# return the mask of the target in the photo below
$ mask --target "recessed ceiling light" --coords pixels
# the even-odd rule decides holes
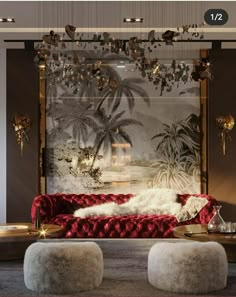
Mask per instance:
[[[143,22],[143,18],[137,17],[135,18],[124,18],[123,21],[126,22],[134,23],[135,22],[142,23]]]
[[[8,18],[3,17],[5,18],[1,17],[0,18],[0,22],[15,22],[15,19],[11,17],[6,17]]]

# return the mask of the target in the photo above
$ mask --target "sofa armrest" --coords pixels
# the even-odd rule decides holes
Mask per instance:
[[[188,224],[207,224],[211,218],[214,214],[214,210],[213,206],[217,205],[218,204],[217,200],[213,197],[209,195],[205,194],[183,194],[179,196],[179,202],[180,202],[184,205],[189,197],[192,196],[198,197],[200,198],[204,198],[208,200],[208,202],[201,210],[197,215],[196,217],[191,220],[188,221]],[[187,222],[184,222],[180,224],[184,224]]]
[[[43,195],[36,196],[33,201],[31,209],[31,215],[32,223],[36,222],[35,221],[36,215],[36,211],[37,207],[40,207],[40,218],[42,223],[50,223],[50,222],[53,218],[59,214],[68,214],[73,213],[75,209],[74,209],[71,197],[74,195],[52,194],[54,195],[46,194],[41,194]]]

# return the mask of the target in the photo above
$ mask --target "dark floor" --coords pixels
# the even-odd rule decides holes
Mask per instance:
[[[153,287],[148,283],[147,276],[147,258],[150,247],[157,242],[170,240],[174,242],[183,241],[179,239],[98,239],[96,240],[91,240],[98,243],[103,252],[104,260],[104,278],[101,286],[94,290],[79,293],[73,296],[112,296],[116,297],[123,296],[183,296],[183,294],[175,294],[159,290]],[[23,264],[23,260],[18,260],[14,261],[0,261],[0,296],[54,296],[56,295],[42,294],[28,290],[24,285]],[[229,263],[228,284],[226,289],[201,296],[236,296],[236,263]],[[81,240],[75,239],[70,241],[88,241],[88,239]],[[64,241],[63,239],[56,239],[57,242]],[[44,240],[44,242],[51,241],[49,238],[48,240]]]

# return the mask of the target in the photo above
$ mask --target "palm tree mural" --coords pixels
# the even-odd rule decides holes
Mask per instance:
[[[97,110],[95,114],[95,118],[97,119],[98,123],[97,127],[95,129],[96,136],[94,142],[95,154],[91,166],[91,170],[93,167],[95,162],[101,148],[103,148],[104,155],[108,153],[114,143],[128,143],[132,146],[133,144],[131,138],[128,134],[124,129],[124,128],[129,126],[134,125],[142,126],[142,123],[134,119],[128,118],[122,118],[125,112],[124,110],[120,112],[115,115],[109,114],[108,116],[105,112],[104,108],[100,108],[102,109]]]
[[[49,100],[48,104],[47,115],[52,124],[52,128],[48,136],[48,143],[50,142],[53,148],[57,142],[66,145],[71,142],[76,143],[79,149],[85,148],[92,145],[93,151],[93,155],[88,161],[88,169],[82,172],[93,178],[96,183],[100,182],[100,177],[102,173],[100,168],[94,166],[95,161],[101,158],[100,153],[102,150],[104,156],[109,156],[109,150],[118,150],[118,148],[113,148],[111,144],[118,143],[128,143],[131,147],[133,144],[131,138],[125,128],[132,125],[142,126],[141,122],[135,119],[129,118],[123,118],[125,108],[132,112],[135,106],[135,96],[137,95],[143,99],[147,106],[150,106],[150,100],[147,93],[140,85],[145,81],[142,79],[132,78],[122,79],[118,73],[112,62],[120,60],[120,56],[116,54],[99,53],[94,51],[84,51],[78,54],[78,58],[84,57],[86,59],[84,68],[85,70],[82,81],[79,76],[84,70],[78,70],[78,74],[74,73],[75,79],[67,82],[63,82],[58,85],[51,85],[48,91]],[[95,81],[87,70],[91,68],[96,61],[101,61],[100,68],[101,72],[110,78],[107,86],[100,92]],[[122,56],[122,60],[128,60],[128,58]]]
[[[152,167],[158,168],[157,174],[153,178],[152,184],[156,186],[163,186],[180,190],[186,189],[192,181],[197,182],[201,181],[200,180],[200,117],[194,114],[192,114],[185,119],[180,120],[169,125],[163,123],[163,131],[153,136],[152,139],[160,139],[156,147],[159,159],[152,164]]]
[[[182,156],[176,156],[172,155],[170,156],[164,152],[161,157],[161,158],[152,164],[152,167],[157,168],[158,168],[157,173],[154,177],[152,181],[152,183],[155,187],[159,187],[170,188],[180,190],[187,188],[189,186],[190,182],[188,173],[185,170],[185,158]]]
[[[129,58],[123,55],[106,53],[105,51],[96,51],[88,50],[78,54],[75,51],[72,58],[78,60],[82,58],[86,61],[77,69],[73,69],[74,80],[67,80],[64,84],[60,83],[60,87],[66,94],[66,89],[75,96],[88,103],[90,103],[98,110],[102,107],[105,101],[107,101],[109,109],[112,105],[112,112],[116,111],[120,105],[123,98],[127,98],[128,107],[131,113],[133,111],[135,104],[135,96],[141,97],[144,100],[148,107],[150,107],[150,99],[146,90],[139,85],[145,83],[145,79],[139,78],[130,78],[122,79],[116,70],[113,68],[112,63],[121,60],[125,60],[129,61]],[[103,90],[99,91],[96,82],[91,75],[92,69],[92,65],[98,61],[102,62],[99,68],[104,75],[110,78],[106,86]],[[58,98],[56,82],[52,84],[48,84],[48,88],[47,92],[49,97],[50,103],[54,102],[54,98]],[[57,70],[59,76],[63,75],[58,70]],[[63,67],[60,71],[63,72]],[[82,71],[84,66],[84,72]]]
[[[84,103],[75,98],[61,98],[61,102],[57,102],[51,105],[48,111],[48,115],[53,115],[54,119],[58,122],[58,126],[51,131],[55,134],[55,130],[58,132],[65,133],[65,129],[66,130],[71,127],[72,129],[72,138],[76,140],[79,147],[80,146],[85,145],[88,138],[89,133],[91,129],[95,131],[97,124],[93,117],[94,112],[95,111],[91,109],[92,105],[87,103]]]
[[[101,95],[97,87],[96,82],[92,74],[92,65],[98,61],[102,62],[100,67],[102,72],[108,71],[112,67],[111,63],[120,59],[124,60],[128,60],[130,59],[126,56],[113,53],[109,53],[105,51],[85,50],[82,51],[75,51],[67,52],[63,57],[71,67],[66,73],[64,68],[59,61],[57,62],[54,70],[50,67],[50,73],[48,73],[47,78],[48,79],[47,90],[48,97],[52,100],[59,97],[58,90],[58,85],[60,85],[60,88],[64,88],[68,92],[86,100],[93,100]],[[67,75],[67,79],[63,79],[61,78]]]
[[[112,54],[105,51],[84,50],[83,52],[78,54],[74,53],[74,55],[78,55],[75,57],[78,59],[82,57],[86,62],[84,63],[86,69],[90,69],[90,75],[85,70],[82,80],[80,75],[77,79],[67,85],[73,88],[73,93],[77,95],[77,97],[82,98],[89,101],[89,102],[93,101],[93,104],[96,99],[101,97],[101,92],[98,88],[96,82],[91,75],[92,69],[92,65],[98,61],[101,61],[100,69],[102,73],[107,73],[112,80],[117,80],[117,72],[112,69],[112,62],[116,61],[120,59],[125,60],[129,60],[129,58],[125,56],[121,56],[117,54]]]
[[[194,152],[195,150],[199,150],[200,146],[200,131],[198,131],[195,123],[193,119],[195,115],[191,115],[186,119],[175,122],[169,125],[163,123],[163,132],[157,134],[152,137],[152,139],[160,139],[160,141],[156,147],[156,151],[160,153],[167,152],[169,156],[173,155],[177,155],[182,153],[187,150],[187,151]]]
[[[112,112],[116,111],[120,105],[123,98],[126,98],[128,105],[129,111],[132,112],[134,108],[135,104],[135,100],[136,96],[140,97],[144,100],[148,107],[150,107],[150,99],[148,94],[146,90],[139,85],[145,82],[145,79],[135,78],[128,78],[122,79],[118,73],[112,68],[108,68],[107,70],[111,78],[110,82],[106,88],[100,94],[101,98],[98,103],[97,110],[99,110],[102,106],[105,101],[108,101],[108,107],[110,108],[112,104]]]
[[[95,80],[85,74],[82,80],[78,79],[78,83],[72,80],[67,85],[63,81],[48,94],[47,115],[49,136],[47,140],[54,139],[50,144],[53,156],[58,151],[59,159],[53,163],[60,165],[55,180],[52,175],[51,189],[56,189],[55,181],[61,186],[64,182],[76,191],[86,191],[92,188],[98,193],[116,190],[118,183],[121,190],[127,192],[130,188],[138,191],[146,188],[145,179],[152,181],[154,186],[158,186],[182,189],[192,189],[191,181],[194,181],[197,188],[200,172],[200,141],[199,116],[191,113],[198,110],[197,101],[186,105],[177,117],[177,121],[162,125],[161,121],[162,115],[162,106],[165,106],[165,98],[159,103],[157,98],[148,95],[153,93],[147,84],[143,84],[147,80],[137,77],[136,73],[123,73],[114,66],[121,58],[119,55],[115,54],[110,57],[103,52],[100,57],[96,51],[83,51],[77,53],[79,58],[85,57],[88,68],[99,60],[101,61],[100,70],[110,78],[103,89],[99,90]],[[170,112],[167,118],[172,121],[174,112]],[[82,154],[87,148],[91,149],[90,154]],[[173,102],[173,111],[176,105],[177,97]],[[185,118],[180,115],[185,114],[191,114]],[[63,159],[60,158],[64,149]],[[70,145],[72,149],[66,149]]]
[[[78,87],[76,85],[75,92],[79,98],[83,98],[89,102],[94,104],[98,111],[102,106],[105,100],[108,102],[108,107],[112,107],[110,106],[113,105],[112,112],[116,111],[120,105],[122,98],[126,97],[128,105],[130,111],[132,112],[134,108],[135,104],[135,95],[140,97],[146,102],[147,106],[150,106],[150,100],[147,91],[139,85],[145,82],[145,80],[140,78],[130,78],[122,79],[116,70],[113,68],[111,63],[120,59],[125,60],[130,60],[124,56],[120,56],[116,54],[108,54],[105,52],[83,51],[83,57],[91,64],[92,64],[99,60],[101,62],[100,71],[110,78],[108,83],[106,87],[101,91],[99,91],[95,82],[89,76],[85,76],[83,80],[79,82]]]
[[[194,151],[193,153],[183,156],[185,164],[185,170],[189,175],[193,176],[193,180],[197,182],[199,182],[201,177],[201,169],[200,171],[201,165],[201,159],[199,151]]]

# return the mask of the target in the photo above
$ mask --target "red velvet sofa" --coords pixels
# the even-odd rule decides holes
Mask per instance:
[[[139,215],[117,216],[98,216],[85,218],[73,217],[74,211],[82,207],[86,207],[108,202],[115,202],[120,204],[128,201],[132,194],[44,194],[34,198],[31,211],[32,221],[34,224],[36,213],[36,207],[39,206],[40,208],[41,223],[57,224],[63,227],[63,232],[62,237],[69,238],[164,238],[173,237],[172,231],[175,226],[185,224],[196,224],[200,223],[205,224],[209,221],[213,214],[213,205],[217,204],[216,200],[212,197],[207,195],[201,194],[191,195],[198,197],[205,197],[208,201],[195,218],[184,222],[178,223],[177,219],[173,216],[167,215]],[[191,194],[178,195],[178,200],[183,206]]]

